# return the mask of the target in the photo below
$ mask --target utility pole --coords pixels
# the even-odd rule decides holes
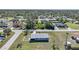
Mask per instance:
[[[67,47],[67,43],[68,35],[69,33],[67,31],[66,36],[65,46],[65,50]]]

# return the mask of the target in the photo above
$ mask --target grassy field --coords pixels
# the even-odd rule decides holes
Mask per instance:
[[[53,45],[54,43],[58,50],[59,49],[63,50],[64,49],[64,45],[66,37],[66,32],[51,32],[47,34],[49,34],[49,42],[39,42],[29,43],[29,40],[28,40],[30,36],[31,33],[30,33],[26,36],[24,36],[24,33],[21,33],[20,35],[12,45],[10,48],[10,50],[53,50]],[[22,48],[17,48],[18,43],[22,43]]]
[[[0,43],[0,48],[11,38],[14,34],[14,32],[11,32],[11,35],[10,35],[2,41]]]
[[[7,17],[8,21],[9,20],[15,19],[12,17]]]
[[[70,28],[75,29],[79,29],[79,25],[78,24],[70,23],[66,23]]]
[[[40,49],[38,50],[42,49],[46,50],[44,49],[50,49],[50,46],[48,42],[39,42],[29,43],[29,39],[28,41],[30,33],[26,36],[24,36],[24,33],[21,33],[20,35],[12,45],[10,48],[10,50],[36,50]],[[16,48],[18,44],[18,43],[22,43],[22,48]]]
[[[29,39],[31,33],[30,33],[26,36],[24,36],[24,33],[21,33],[20,35],[12,45],[10,48],[10,50],[53,50],[53,46],[55,43],[56,49],[57,50],[64,50],[65,45],[64,47],[64,45],[66,41],[66,39],[67,33],[66,35],[67,32],[52,32],[47,32],[49,35],[49,42],[38,42],[30,43],[28,39]],[[69,35],[68,33],[68,39],[72,38],[71,37],[71,34],[75,33],[73,32],[69,32],[68,31]],[[22,48],[17,48],[18,43],[22,43]],[[45,33],[46,33],[46,32],[45,32]]]

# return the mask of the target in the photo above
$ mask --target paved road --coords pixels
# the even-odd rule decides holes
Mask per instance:
[[[34,30],[37,32],[64,32],[69,31],[70,32],[79,31],[79,30],[69,29],[71,30],[67,29],[65,30]],[[28,30],[31,31],[35,31],[33,30]]]
[[[17,37],[21,34],[22,30],[14,30],[12,31],[16,33],[12,36],[12,38],[8,40],[6,44],[3,44],[5,45],[1,47],[1,50],[8,50],[11,45],[13,44]]]

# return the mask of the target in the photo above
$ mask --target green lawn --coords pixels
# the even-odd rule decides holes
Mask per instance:
[[[17,39],[15,41],[10,48],[10,50],[22,50],[27,49],[31,49],[30,45],[29,45],[28,41],[25,41],[24,38],[24,36],[25,38],[24,33],[21,33]],[[22,43],[23,47],[22,45],[22,48],[16,48],[18,44],[18,43]],[[26,39],[27,39],[27,38],[26,37]]]
[[[14,19],[14,17],[7,17],[8,20],[10,20]]]
[[[53,50],[53,45],[55,44],[56,47],[56,50],[64,50],[64,45],[66,41],[66,34],[67,32],[44,32],[44,33],[48,33],[49,34],[49,42],[34,42],[34,43],[29,43],[29,40],[28,39],[30,36],[29,36],[31,33],[28,34],[27,36],[24,36],[24,33],[21,33],[20,35],[12,45],[9,50]],[[18,43],[22,43],[22,48],[17,48]],[[73,32],[69,32],[68,39],[71,38],[71,35]],[[25,39],[24,37],[26,37]],[[43,32],[42,32],[43,33]]]
[[[6,38],[2,41],[0,43],[0,48],[11,38],[14,34],[14,32],[10,32],[12,33]]]
[[[21,33],[20,35],[12,45],[10,48],[10,50],[31,50],[35,49],[39,49],[43,48],[41,49],[45,49],[45,45],[46,47],[48,43],[43,43],[45,42],[39,43],[41,42],[36,43],[38,42],[34,43],[29,43],[28,37],[30,34],[30,33],[26,36],[24,36],[24,33]],[[18,44],[18,43],[22,43],[22,48],[16,48]],[[46,48],[48,48],[47,46]],[[24,38],[25,37],[27,38]],[[40,48],[40,47],[41,47],[41,48]]]
[[[31,36],[28,36],[32,33],[30,33],[26,36],[24,36],[24,33],[21,33],[20,35],[12,45],[10,48],[10,50],[53,50],[53,44],[55,44],[57,50],[59,48],[60,49],[64,49],[64,44],[66,37],[66,32],[51,32],[49,33],[48,31],[49,37],[49,42],[39,42],[29,43],[29,42],[28,38]],[[17,48],[18,43],[22,43],[22,48]],[[25,37],[27,38],[24,38]]]
[[[66,23],[70,28],[75,29],[79,29],[79,25],[78,24],[70,23],[68,23],[70,22]]]
[[[13,17],[7,17],[7,20],[11,20],[15,18]],[[1,19],[2,19],[4,18],[0,18]]]

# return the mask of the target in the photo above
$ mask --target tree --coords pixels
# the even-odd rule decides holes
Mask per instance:
[[[44,29],[45,25],[40,21],[37,21],[35,25],[35,28],[38,29]]]
[[[17,48],[22,48],[22,43],[18,43],[17,46]]]
[[[79,23],[79,16],[78,16],[74,18],[78,21],[78,25]]]
[[[29,18],[29,14],[26,21],[26,29],[34,29],[35,24],[35,20],[30,17]]]
[[[53,46],[52,46],[54,51],[55,50],[58,49],[56,47],[56,43],[54,39],[53,41]]]
[[[25,28],[24,35],[27,35],[28,34],[28,30],[26,29]]]
[[[60,22],[64,23],[68,22],[68,20],[64,18],[58,18],[57,20]]]
[[[3,30],[4,34],[6,35],[10,35],[10,34],[12,30],[9,28],[7,28]]]
[[[34,29],[34,23],[35,22],[28,20],[26,24],[26,29]]]
[[[0,36],[3,35],[3,32],[0,32]]]
[[[45,24],[45,28],[48,29],[54,29],[54,25],[50,22],[46,22]]]

